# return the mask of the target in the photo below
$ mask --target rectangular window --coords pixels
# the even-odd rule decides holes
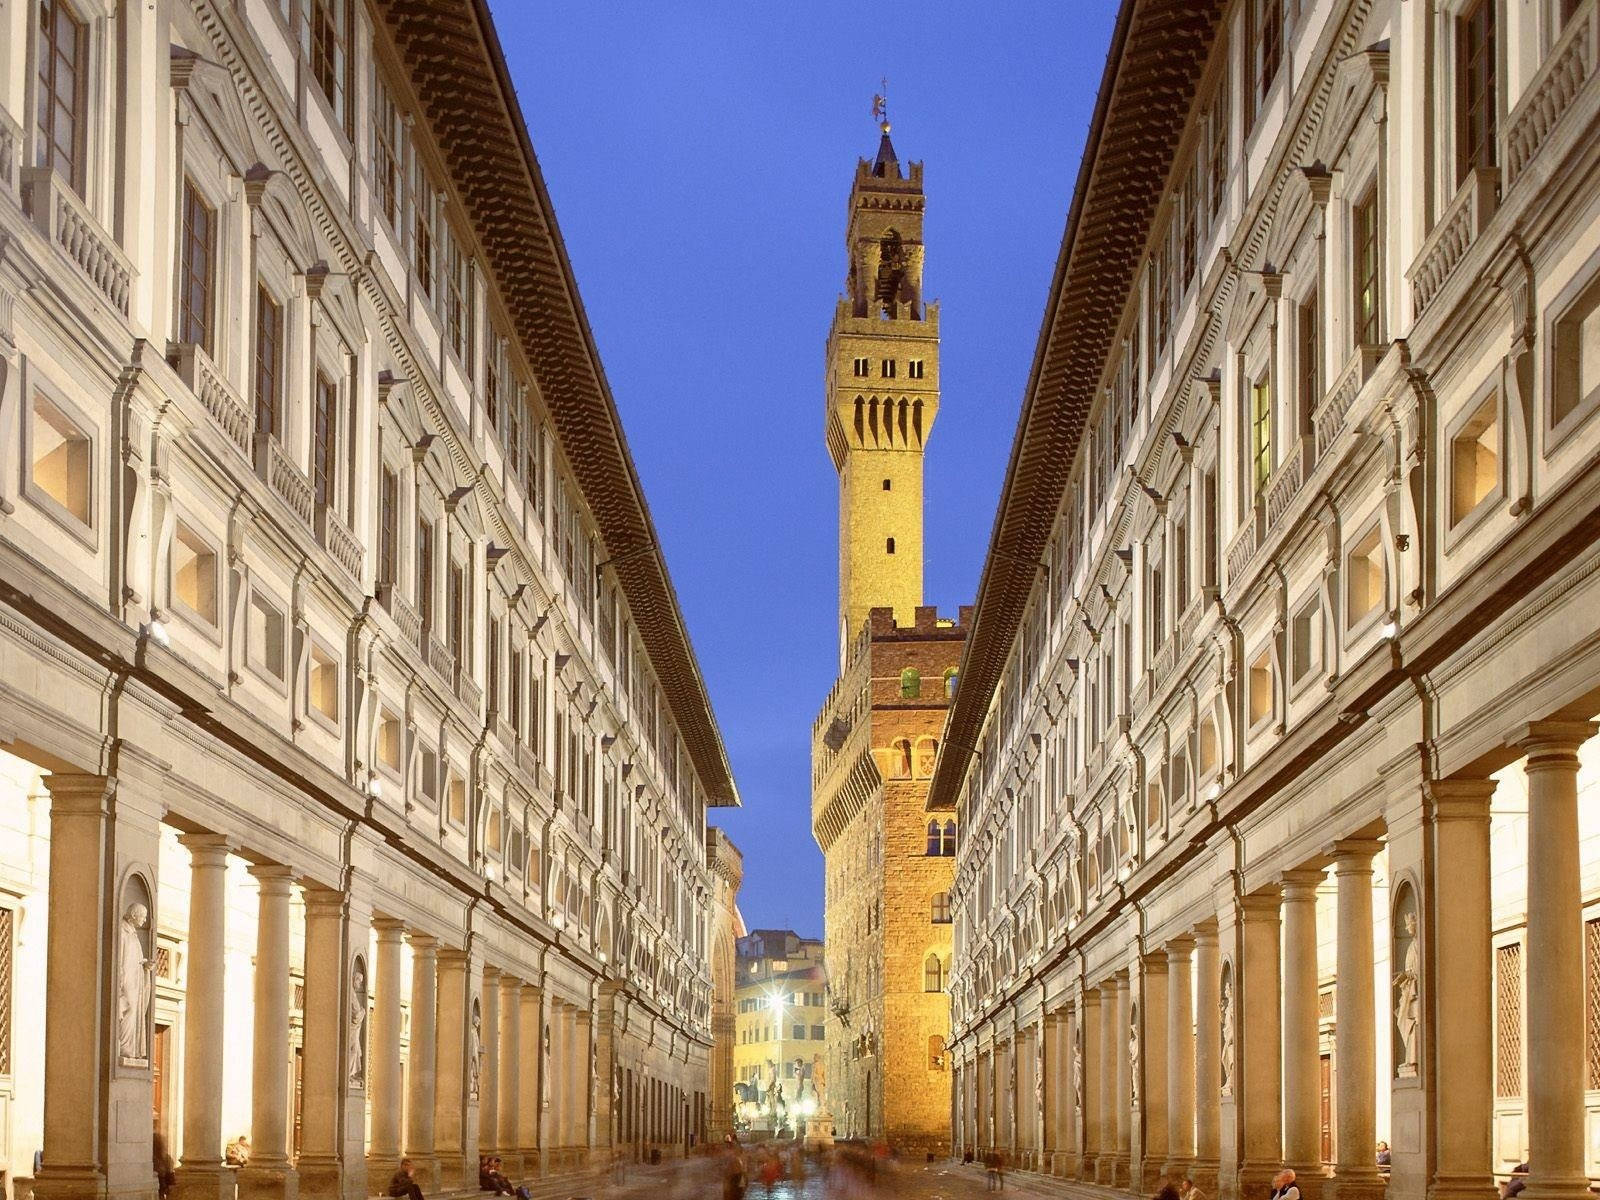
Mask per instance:
[[[1320,618],[1320,605],[1313,599],[1302,606],[1292,618],[1289,634],[1289,675],[1291,685],[1296,685],[1320,667],[1321,657]]]
[[[265,286],[258,284],[256,303],[255,340],[255,428],[257,432],[276,435],[279,428],[279,415],[281,411],[284,346],[284,317],[282,308]]]
[[[1375,525],[1350,550],[1346,565],[1346,628],[1353,628],[1364,618],[1378,610],[1384,602],[1384,567],[1379,526]]]
[[[908,360],[908,377],[914,379],[920,379],[924,378],[924,364],[922,360]]]
[[[1296,365],[1298,400],[1301,413],[1307,419],[1321,401],[1322,379],[1320,322],[1318,295],[1313,291],[1296,309]],[[1301,428],[1308,427],[1310,421],[1304,420]]]
[[[252,591],[249,609],[247,631],[247,655],[251,665],[259,671],[280,682],[286,677],[284,612],[258,591]]]
[[[60,407],[36,391],[34,398],[30,434],[30,482],[69,516],[84,526],[92,525],[92,443],[87,433]]]
[[[485,690],[488,710],[498,713],[503,711],[500,692],[500,672],[502,627],[498,619],[491,620],[486,645],[486,661]]]
[[[1600,399],[1600,276],[1591,274],[1587,280],[1579,280],[1575,295],[1568,289],[1553,305],[1560,313],[1552,326],[1553,393],[1550,399],[1550,425],[1557,426],[1578,414],[1589,412]]]
[[[393,232],[401,233],[400,219],[403,201],[404,171],[404,127],[400,111],[394,101],[381,71],[375,61],[373,70],[372,103],[373,146],[372,153],[374,194],[376,206]]]
[[[402,730],[400,718],[388,709],[382,709],[378,724],[377,755],[380,765],[392,772],[399,772],[401,765],[401,734]]]
[[[331,722],[337,723],[339,718],[339,664],[335,657],[313,642],[311,650],[308,684],[308,708]]]
[[[417,557],[416,600],[420,623],[424,633],[432,633],[434,621],[435,571],[435,535],[432,523],[424,519],[418,521],[417,538]]]
[[[399,481],[395,472],[385,466],[380,468],[378,583],[392,585],[397,582],[398,547]]]
[[[345,124],[347,13],[345,0],[304,0],[302,36],[307,41],[312,74],[341,125]]]
[[[1272,400],[1270,371],[1266,371],[1251,384],[1251,441],[1252,477],[1254,493],[1261,494],[1273,470],[1272,423]]]
[[[853,369],[855,377],[865,377],[869,374],[870,366],[870,359],[859,357],[854,360]]]
[[[412,264],[418,287],[425,297],[432,298],[434,289],[434,221],[435,195],[420,159],[414,156],[411,197],[412,211]]]
[[[466,823],[466,796],[465,781],[452,775],[448,789],[448,816],[451,823],[459,827],[464,827]]]
[[[313,485],[315,502],[318,507],[338,508],[334,503],[337,481],[338,397],[337,383],[319,370],[315,375],[312,444]]]
[[[218,621],[217,588],[217,557],[213,548],[201,535],[180,521],[175,530],[172,552],[172,590],[175,599],[188,611],[214,627]]]
[[[1456,23],[1457,184],[1462,183],[1473,169],[1494,167],[1497,159],[1496,39],[1495,10],[1499,0],[1478,0]]]
[[[38,0],[38,26],[35,165],[53,170],[80,196],[85,190],[84,115],[86,96],[87,25],[77,20],[65,0]]]
[[[1376,346],[1380,341],[1380,254],[1377,195],[1375,185],[1352,207],[1352,295],[1354,310],[1354,338],[1357,345]]]
[[[1500,484],[1500,444],[1498,414],[1499,398],[1497,390],[1492,390],[1453,434],[1450,443],[1450,486],[1449,519],[1453,527],[1477,510],[1480,505],[1498,491]]]
[[[1175,605],[1180,615],[1187,606],[1190,596],[1190,581],[1188,523],[1186,519],[1180,517],[1173,525],[1173,566],[1172,570]]]
[[[1497,947],[1495,951],[1495,982],[1496,1004],[1495,1033],[1495,1095],[1499,1098],[1515,1098],[1522,1095],[1522,947],[1519,942]]]
[[[462,652],[465,645],[464,608],[464,571],[460,564],[452,562],[448,567],[447,582],[447,602],[448,642],[449,648],[459,666],[462,662]]]
[[[509,658],[508,699],[508,720],[514,735],[519,734],[521,730],[523,671],[523,653],[518,650],[511,650]]]
[[[1251,7],[1250,53],[1253,70],[1252,117],[1258,115],[1273,84],[1281,64],[1284,29],[1283,0],[1253,0]]]
[[[469,379],[473,374],[474,314],[473,310],[470,259],[463,253],[453,232],[441,222],[440,244],[445,291],[445,323],[450,346]]]
[[[896,361],[892,359],[884,359],[881,363],[881,374],[883,378],[896,378]]]
[[[179,287],[179,341],[199,346],[208,353],[212,352],[213,305],[216,236],[215,213],[188,179],[184,182],[182,216],[182,234]]]

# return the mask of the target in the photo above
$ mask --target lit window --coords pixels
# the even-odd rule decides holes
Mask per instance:
[[[1455,526],[1499,490],[1500,482],[1499,462],[1500,456],[1498,412],[1499,396],[1496,390],[1485,397],[1451,439],[1450,474],[1450,523]]]
[[[1270,373],[1265,372],[1251,384],[1251,448],[1253,469],[1252,474],[1254,489],[1259,494],[1264,488],[1273,470],[1272,427],[1272,397]]]
[[[461,778],[453,776],[450,781],[448,791],[448,806],[447,815],[451,823],[460,826],[465,826],[467,813],[465,782]]]
[[[186,524],[179,522],[175,531],[172,550],[172,589],[174,598],[188,611],[213,626],[217,624],[217,557],[210,544]]]
[[[308,702],[310,709],[333,723],[339,720],[339,664],[334,656],[313,642],[311,649],[308,685]]]
[[[1600,274],[1591,277],[1565,307],[1553,327],[1553,394],[1551,398],[1551,424],[1556,426],[1579,411],[1588,411],[1596,401],[1600,401]]]
[[[910,699],[919,697],[921,686],[920,671],[913,667],[907,667],[900,672],[900,694],[902,698]]]
[[[1349,553],[1346,566],[1346,628],[1353,627],[1382,606],[1384,594],[1384,569],[1379,527],[1375,524],[1353,547]]]
[[[1250,665],[1248,673],[1248,715],[1250,727],[1254,727],[1271,718],[1273,707],[1272,671],[1269,652],[1264,649]]]
[[[61,409],[42,394],[35,392],[33,404],[30,453],[30,474],[33,485],[75,520],[86,526],[91,524],[92,501],[91,474],[92,445],[88,435]]]
[[[249,608],[247,630],[247,657],[253,667],[276,680],[283,681],[286,675],[285,646],[285,628],[283,612],[259,591],[252,591]]]
[[[377,757],[380,765],[392,772],[397,773],[401,770],[402,749],[401,726],[399,717],[388,709],[382,709],[379,719],[377,741]]]
[[[1376,188],[1372,187],[1352,208],[1352,295],[1354,310],[1354,340],[1357,345],[1378,345],[1380,333],[1380,255]]]
[[[1319,669],[1321,664],[1320,609],[1318,601],[1314,598],[1300,608],[1292,619],[1289,633],[1290,649],[1290,684],[1298,684],[1310,674]]]
[[[438,794],[438,755],[432,748],[424,747],[419,757],[419,788],[421,795],[433,805],[437,806]]]
[[[931,901],[931,924],[951,924],[951,915],[948,891],[942,891],[934,894]]]

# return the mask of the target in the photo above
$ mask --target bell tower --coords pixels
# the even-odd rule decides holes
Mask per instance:
[[[897,623],[910,626],[923,599],[923,450],[938,410],[938,310],[923,299],[923,165],[915,161],[902,170],[885,119],[876,159],[858,161],[850,195],[846,245],[848,257],[847,292],[838,301],[827,344],[826,442],[839,477],[839,621],[841,671],[851,645],[873,607],[893,607]]]

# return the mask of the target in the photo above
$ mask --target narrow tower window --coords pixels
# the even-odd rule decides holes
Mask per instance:
[[[892,489],[891,479],[885,478],[882,483],[882,490],[887,491],[893,490]]]
[[[895,552],[895,539],[892,537],[888,537],[886,544],[886,552],[892,556]]]

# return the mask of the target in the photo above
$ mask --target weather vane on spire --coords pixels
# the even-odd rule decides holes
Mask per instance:
[[[890,123],[887,116],[887,81],[886,77],[880,80],[881,91],[873,96],[873,117],[885,134],[890,133]]]

